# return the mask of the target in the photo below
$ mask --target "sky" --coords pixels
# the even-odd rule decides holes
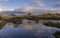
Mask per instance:
[[[47,10],[45,9],[54,10],[60,10],[60,0],[0,0],[0,11],[7,10],[8,10],[21,9],[26,11],[30,11],[32,9],[43,9]]]

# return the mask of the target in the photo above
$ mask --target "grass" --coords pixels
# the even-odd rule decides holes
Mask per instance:
[[[54,35],[56,38],[60,38],[60,31],[56,31]]]
[[[49,22],[45,22],[47,23],[42,23],[45,25],[51,27],[55,27],[60,28],[60,23],[56,22],[58,23]]]
[[[5,25],[7,22],[3,20],[0,20],[0,29],[2,29]]]
[[[39,20],[60,20],[60,14],[49,14],[37,15],[31,15],[31,12],[30,14],[23,16],[0,16],[0,20],[4,20],[3,21],[3,24],[2,23],[1,21],[0,25],[2,27],[1,25],[3,25],[5,25],[5,21],[7,24],[7,22],[11,22],[15,24],[22,24],[23,19],[32,20],[37,22],[35,23],[39,23]],[[44,23],[44,25],[52,27],[55,27],[60,28],[60,23],[55,23],[47,22],[49,23]]]

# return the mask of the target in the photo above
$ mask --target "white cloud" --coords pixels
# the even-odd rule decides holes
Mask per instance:
[[[23,11],[25,12],[32,12],[36,14],[40,14],[40,13],[59,13],[60,11],[57,11],[57,9],[56,8],[50,7],[50,8],[47,7],[47,8],[36,8],[34,6],[38,7],[39,6],[39,7],[42,7],[42,6],[47,6],[44,4],[44,0],[32,0],[34,2],[30,4],[29,3],[27,5],[22,8]],[[45,0],[45,3],[46,1],[50,1],[50,0]],[[51,1],[52,1],[52,0]]]
[[[8,11],[6,10],[11,11],[15,10],[11,8],[4,8],[2,5],[6,4],[8,1],[9,0],[0,0],[0,11]]]
[[[4,9],[4,11],[14,11],[16,9],[10,8],[6,8],[8,9]]]
[[[10,8],[6,8],[8,9],[1,7],[0,8],[0,12],[3,11],[13,11],[15,9]]]
[[[36,7],[39,6],[40,7],[41,6],[45,6],[45,4],[40,0],[32,0],[32,3],[29,3],[24,6],[24,8],[23,6],[21,10],[27,12],[31,12],[37,8],[34,8],[35,5]]]
[[[28,6],[23,7],[22,10],[22,11],[27,12],[31,12],[31,10],[35,8],[32,7],[27,5]]]
[[[45,6],[44,2],[40,0],[31,0],[31,2],[27,3],[31,6],[37,6],[35,7],[40,6],[38,7],[42,6]]]
[[[51,13],[60,13],[60,10],[58,10],[54,8],[35,8],[31,6],[26,6],[21,9],[23,12],[29,12],[27,13],[31,12],[33,14],[40,14]]]
[[[3,11],[5,9],[1,7],[0,6],[0,11]]]
[[[0,0],[0,6],[1,6],[7,3],[9,1],[7,0]]]
[[[44,2],[43,4],[42,1],[34,1],[33,5],[36,6],[45,6]]]

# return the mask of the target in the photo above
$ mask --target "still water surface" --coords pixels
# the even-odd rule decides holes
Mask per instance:
[[[7,23],[4,27],[4,28],[0,30],[0,38],[55,38],[53,35],[54,32],[58,30],[59,32],[60,30],[59,28],[47,27],[44,25],[43,26],[43,21],[39,21],[41,22],[37,24],[33,21],[30,22],[32,23],[28,23],[29,20],[25,20],[24,19],[23,24],[18,25],[18,27],[14,27],[14,24],[12,23]],[[54,22],[55,22],[55,21],[54,20]]]

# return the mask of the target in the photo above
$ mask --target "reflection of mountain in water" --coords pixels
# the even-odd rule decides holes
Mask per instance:
[[[48,27],[44,26],[40,20],[40,23],[36,24],[35,25],[34,21],[30,21],[33,23],[29,23],[28,24],[29,20],[24,20],[23,23],[24,24],[18,25],[19,27],[14,28],[14,24],[12,23],[7,23],[3,29],[1,30],[0,31],[0,38],[53,38],[55,37],[51,34],[53,33],[57,30],[60,30],[60,29],[56,28]]]

